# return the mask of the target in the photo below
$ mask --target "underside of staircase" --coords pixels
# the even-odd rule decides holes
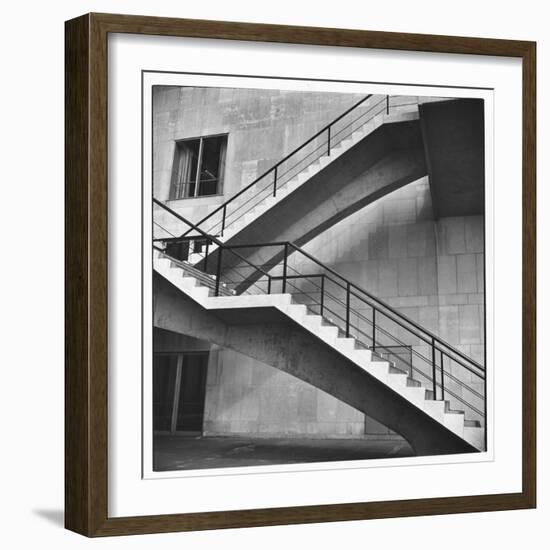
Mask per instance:
[[[244,213],[217,238],[229,246],[251,243],[289,241],[301,246],[346,217],[387,194],[425,176],[427,172],[418,112],[408,107],[409,111],[381,117],[356,133],[346,144],[342,144],[328,156],[323,157],[278,192],[276,197],[269,196],[260,201],[255,208]],[[274,250],[273,256],[252,248],[242,248],[240,254],[255,265],[271,265],[281,261]],[[200,252],[192,253],[187,260],[204,271],[205,266],[205,247]],[[216,264],[218,251],[217,245],[211,244],[208,250],[207,268]],[[231,271],[236,262],[225,258],[222,274],[231,278]],[[237,291],[241,291],[255,281],[256,271],[252,270]],[[214,274],[212,266],[209,271]]]
[[[206,340],[223,347],[229,348],[286,372],[326,392],[377,420],[404,437],[419,455],[466,453],[484,451],[484,430],[477,421],[465,419],[464,411],[452,410],[448,401],[434,399],[433,393],[390,362],[382,360],[355,339],[344,335],[341,329],[322,316],[312,313],[305,305],[294,303],[291,294],[256,294],[236,295],[222,285],[217,286],[215,278],[186,263],[177,262],[158,251],[154,251],[154,326]]]

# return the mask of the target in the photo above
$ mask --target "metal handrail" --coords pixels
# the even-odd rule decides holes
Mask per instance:
[[[221,205],[199,221],[197,225],[201,225],[206,221],[216,214],[227,209],[227,205],[231,203],[265,177],[272,173],[276,173],[277,168],[325,132],[329,132],[330,136],[330,128],[339,121],[370,98],[371,98],[373,94],[369,94],[363,98],[341,114],[299,146],[280,160],[248,185],[242,189]],[[189,233],[192,230],[187,230],[182,236],[182,237]],[[330,153],[330,140],[329,142],[328,148]]]
[[[153,202],[199,233],[195,239],[208,240],[218,245],[219,249],[217,261],[216,294],[218,297],[222,274],[222,251],[227,250],[257,272],[267,277],[267,294],[271,294],[273,281],[282,280],[282,292],[285,293],[287,285],[297,289],[300,293],[311,298],[321,309],[321,316],[326,311],[333,311],[324,304],[325,298],[334,300],[345,307],[345,321],[340,315],[333,312],[346,325],[345,334],[350,337],[350,328],[366,336],[365,332],[351,322],[350,314],[364,318],[372,328],[372,351],[388,347],[377,343],[376,332],[385,334],[395,341],[405,344],[389,333],[381,326],[377,327],[375,317],[377,312],[429,345],[432,350],[432,360],[411,348],[415,356],[419,357],[432,368],[431,376],[415,367],[411,361],[410,368],[432,383],[434,399],[437,399],[438,389],[443,400],[446,393],[454,397],[481,416],[486,416],[474,405],[467,402],[445,386],[445,377],[456,382],[483,400],[486,408],[485,370],[481,365],[389,305],[344,277],[293,243],[286,241],[267,243],[229,245],[222,242],[214,236],[210,235],[158,200],[153,197]],[[236,251],[245,248],[264,248],[266,247],[282,247],[284,251],[282,275],[271,275],[261,267],[254,264]],[[445,370],[443,363],[444,356],[484,381],[484,396],[477,392]],[[288,258],[291,252],[298,252],[328,273],[315,273],[301,274],[293,267],[288,265]],[[320,287],[314,283],[315,288],[320,289],[320,301],[318,302],[310,296],[311,292],[303,291],[291,282],[297,279],[309,279],[311,278],[321,279]],[[372,308],[373,314],[372,322],[350,306],[352,297],[360,300]],[[326,280],[330,281],[346,291],[346,300],[342,301],[327,290]],[[440,361],[438,366],[435,353],[439,353]],[[292,270],[296,275],[288,273],[288,268]],[[230,269],[241,269],[234,265]],[[439,381],[436,374],[440,370]],[[457,358],[462,358],[467,364]]]
[[[423,339],[427,344],[434,340],[443,347],[447,348],[455,354],[482,371],[484,371],[483,367],[460,351],[452,346],[430,331],[420,326],[414,321],[402,313],[396,310],[391,306],[354,283],[348,280],[330,267],[325,265],[313,256],[292,242],[288,241],[278,241],[278,242],[247,244],[235,244],[230,247],[234,249],[249,248],[278,247],[283,247],[288,246],[302,254],[322,268],[329,272],[340,279],[378,304],[382,307],[388,310],[403,321],[411,325],[418,331],[428,336],[426,337],[420,334],[414,334],[419,338]],[[341,286],[341,282],[333,281]],[[353,295],[361,300],[361,296]]]
[[[374,318],[377,311],[417,338],[421,339],[431,347],[432,353],[431,365],[432,369],[432,388],[434,399],[437,399],[437,390],[440,389],[441,400],[445,398],[445,392],[455,397],[481,416],[486,416],[477,407],[458,398],[455,393],[445,387],[445,376],[449,377],[449,373],[444,371],[443,358],[453,361],[481,380],[485,381],[484,368],[476,362],[437,336],[422,327],[384,302],[348,280],[301,249],[292,242],[263,243],[251,245],[245,244],[228,246],[228,248],[257,248],[278,246],[284,248],[284,257],[283,262],[284,270],[283,275],[275,278],[284,280],[282,292],[285,292],[287,279],[307,278],[311,275],[287,275],[288,251],[291,248],[300,253],[321,267],[345,282],[345,285],[324,273],[315,276],[321,276],[322,286],[325,287],[324,280],[326,278],[346,290],[346,336],[350,336],[350,328],[354,328],[350,321],[350,314],[358,315],[350,306],[352,296],[361,300],[373,309],[373,319],[371,323],[373,332],[372,336],[373,350],[377,347],[376,340],[376,324]],[[429,367],[430,359],[413,350]],[[460,385],[466,388],[476,395],[481,395],[462,382]],[[411,368],[420,373],[429,380],[429,376],[416,369],[411,363]],[[438,367],[435,353],[439,353],[440,363]],[[323,293],[320,304],[322,316],[323,304]],[[437,379],[436,371],[440,371],[440,383]],[[352,288],[360,292],[363,296],[351,291]],[[457,356],[463,358],[466,364],[456,358]],[[364,296],[369,297],[374,304],[365,299]],[[378,331],[382,330],[387,335],[387,331],[378,327]],[[411,330],[411,325],[416,330]],[[482,399],[486,400],[484,395]],[[480,371],[475,370],[472,366]]]
[[[218,245],[222,249],[229,249],[226,245],[214,236],[210,235],[201,229],[196,225],[189,221],[179,214],[154,197],[152,199],[153,203],[159,206],[187,225],[193,230],[197,231],[205,238]],[[236,256],[252,267],[256,270],[267,276],[269,281],[271,280],[271,276],[267,272],[251,263],[238,253],[230,251]]]

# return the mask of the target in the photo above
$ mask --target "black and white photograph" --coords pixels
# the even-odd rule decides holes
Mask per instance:
[[[550,259],[550,192],[539,174],[550,174],[548,107],[550,103],[550,36],[543,3],[527,0],[508,10],[494,0],[449,5],[434,0],[336,3],[225,1],[200,2],[95,0],[50,3],[22,0],[4,8],[2,105],[4,270],[3,275],[2,524],[0,544],[5,549],[106,550],[334,550],[344,546],[376,546],[388,550],[518,550],[548,539],[550,476],[541,476],[541,464],[548,463],[550,408],[543,405],[550,382],[541,366],[550,360],[550,292],[544,293]]]
[[[152,191],[144,227],[152,228],[143,262],[151,262],[152,293],[143,299],[151,304],[151,316],[144,318],[144,331],[151,335],[151,391],[144,394],[144,408],[151,415],[152,471],[163,472],[376,460],[455,455],[480,456],[487,452],[491,410],[488,406],[486,335],[486,103],[482,98],[400,94],[379,86],[375,93],[336,91],[246,87],[246,82],[238,86],[154,85],[152,91],[151,133],[152,137]]]

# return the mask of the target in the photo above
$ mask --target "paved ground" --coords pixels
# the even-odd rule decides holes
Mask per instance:
[[[154,470],[161,471],[265,465],[370,459],[413,456],[413,451],[407,443],[395,440],[375,441],[360,439],[312,439],[276,438],[208,437],[158,436],[155,440]]]

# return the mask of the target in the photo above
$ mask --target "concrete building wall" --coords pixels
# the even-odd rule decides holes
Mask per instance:
[[[280,370],[236,352],[213,345],[206,341],[156,328],[154,332],[154,350],[158,353],[172,353],[210,351],[209,355],[203,429],[205,435],[217,435],[243,433],[254,435],[293,435],[355,437],[365,434],[365,415],[330,395]],[[378,428],[379,424],[372,421],[372,427],[376,424],[378,432],[371,430],[374,434],[385,430]]]
[[[434,221],[432,211],[428,178],[424,178],[393,193],[349,217],[307,244],[304,249],[324,263],[400,311],[480,363],[484,364],[484,221],[482,216],[469,216],[444,218]],[[301,272],[308,272],[308,266],[301,261],[298,268]]]
[[[168,200],[176,140],[219,134],[228,134],[225,177],[222,195],[216,196],[191,198],[168,201],[170,207],[192,221],[198,221],[242,188],[253,181],[277,162],[362,98],[364,94],[305,92],[277,90],[176,87],[156,86],[153,95],[153,191],[156,198],[163,201]],[[165,216],[163,226],[170,230],[175,226],[173,217]]]
[[[256,435],[294,435],[344,437],[356,437],[365,434],[365,415],[330,395],[284,372],[235,352],[212,346],[207,382],[204,430],[205,435],[215,435],[233,433],[244,433]]]
[[[389,304],[426,329],[432,332],[483,366],[485,362],[484,261],[484,216],[468,216],[433,219],[428,178],[423,178],[367,207],[338,224],[303,247],[314,256],[366,290]],[[445,359],[447,371],[482,395],[483,385],[481,380],[456,363]],[[447,377],[445,387],[482,410],[482,400]],[[413,339],[404,331],[398,331],[397,335],[403,342],[416,344],[412,348],[425,357],[431,358],[431,348]],[[413,356],[413,365],[421,371],[430,374],[431,365],[417,356]],[[466,409],[467,418],[482,420],[474,410]],[[310,272],[314,269],[303,263],[297,269],[302,272]],[[464,408],[459,402],[447,396],[457,408]],[[386,325],[395,330],[395,324]],[[419,375],[418,380],[426,381]]]
[[[305,248],[320,260],[387,302],[478,361],[483,363],[483,217],[445,218],[434,222],[428,180],[424,178],[368,206],[315,238]],[[192,220],[200,219],[361,98],[357,95],[274,91],[177,88],[158,88],[154,95],[154,195],[163,201],[168,198],[175,139],[228,132],[227,170],[223,196],[168,201],[169,206]],[[365,433],[381,437],[389,436],[388,430],[359,412],[288,374],[229,350],[212,348],[208,370],[204,428],[206,434],[227,434],[246,433],[258,435],[295,434],[315,436],[357,436]]]
[[[428,179],[423,179],[395,192],[344,220],[303,247],[322,262],[380,298],[480,363],[484,364],[484,291],[483,216],[447,218],[433,221]],[[227,350],[220,350],[208,378],[206,427],[209,433],[305,434],[389,436],[391,432],[373,420],[287,374]],[[449,365],[451,373],[481,392],[483,386],[457,365]],[[315,273],[315,265],[294,260],[290,262],[300,273]],[[462,397],[461,387],[446,379],[447,387]],[[416,360],[414,365],[425,372],[429,369],[429,364]],[[428,350],[418,344],[414,349],[428,357]],[[468,419],[478,418],[471,410],[467,412]]]

